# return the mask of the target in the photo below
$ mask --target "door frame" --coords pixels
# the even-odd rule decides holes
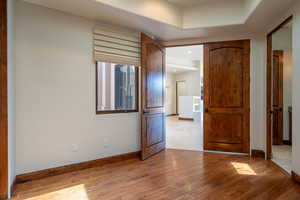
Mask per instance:
[[[272,157],[272,118],[272,90],[272,58],[273,60],[272,53],[272,35],[285,25],[293,20],[293,15],[291,15],[271,31],[267,34],[267,63],[266,68],[267,72],[266,76],[267,82],[266,101],[267,105],[266,112],[266,129],[267,127],[266,134],[266,140],[267,142],[266,147],[267,145],[266,152],[266,157],[269,161]]]
[[[8,115],[8,110],[7,99],[8,95],[7,86],[7,0],[2,0],[0,3],[0,25],[1,29],[0,34],[0,59],[1,57],[0,66],[0,199],[6,199],[8,196]]]
[[[242,41],[249,40],[250,42],[250,53],[251,51],[251,39],[241,39],[239,40],[230,40],[220,41],[204,42],[186,43],[181,44],[167,45],[163,46],[166,48],[179,47],[190,46],[201,45],[210,44],[222,42],[231,42]],[[251,152],[250,138],[251,132],[251,128],[250,126],[248,143],[249,151],[249,156]],[[250,111],[249,122],[249,127],[251,123],[251,102],[249,106]],[[251,83],[250,85],[249,92],[249,96],[252,97],[250,96],[251,92]],[[202,109],[202,113],[203,111],[203,114],[205,109],[203,105]],[[203,75],[203,80],[205,80],[205,74],[204,72]],[[205,81],[203,83],[203,88],[205,88]],[[204,120],[203,123],[203,132],[205,127],[204,126]],[[250,72],[251,70],[251,61],[250,63]],[[251,72],[250,74],[250,81],[251,79]],[[204,140],[204,133],[203,135],[203,142]],[[204,93],[203,100],[204,102],[204,97],[205,95]],[[203,52],[204,54],[204,50],[203,48]],[[177,109],[176,107],[176,111],[177,113]],[[177,98],[177,93],[176,96]],[[177,106],[177,101],[176,104]],[[239,154],[241,153],[236,153]],[[177,84],[176,85],[177,87]]]

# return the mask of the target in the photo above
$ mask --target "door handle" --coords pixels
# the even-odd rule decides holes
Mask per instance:
[[[208,113],[209,112],[208,108],[204,108],[204,113]]]

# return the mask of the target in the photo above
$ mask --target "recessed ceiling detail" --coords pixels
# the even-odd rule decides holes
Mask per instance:
[[[157,37],[162,40],[167,41],[188,38],[225,37],[229,37],[233,35],[238,35],[246,39],[247,35],[260,31],[266,28],[266,24],[273,20],[288,9],[293,2],[298,0],[209,0],[50,0],[23,0],[23,1],[53,9],[59,10],[70,14],[80,16],[98,21],[124,26],[148,33]]]
[[[95,0],[98,2],[124,10],[145,17],[175,26],[175,27],[183,29],[191,29],[223,26],[244,24],[256,7],[262,0]]]
[[[190,7],[203,4],[210,3],[218,3],[222,1],[227,1],[227,2],[231,0],[165,0],[171,3],[175,4],[181,7]],[[242,0],[240,1],[244,1],[246,0]]]

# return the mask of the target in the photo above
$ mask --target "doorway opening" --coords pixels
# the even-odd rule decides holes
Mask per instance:
[[[218,42],[171,47],[167,47],[147,36],[142,34],[141,78],[142,110],[141,116],[142,158],[144,160],[167,148],[186,150],[230,153],[249,154],[250,148],[250,52],[250,40],[245,40]]]
[[[293,79],[292,74],[293,69],[292,54],[292,17],[290,17],[272,32],[268,36],[268,93],[267,97],[268,104],[267,108],[268,113],[267,124],[268,129],[267,134],[267,150],[268,148],[267,157],[270,159],[282,168],[291,174],[292,160],[292,87],[292,83]]]
[[[166,96],[165,100],[166,116],[166,148],[174,149],[203,151],[203,51],[203,45],[193,45],[191,46],[172,47],[166,48]]]

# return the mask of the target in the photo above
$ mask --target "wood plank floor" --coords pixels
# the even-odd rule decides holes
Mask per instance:
[[[279,199],[300,200],[300,186],[292,182],[289,176],[282,171],[271,162],[260,159],[252,159],[248,157],[205,153],[192,151],[172,150],[167,150],[145,161],[135,159],[65,174],[24,183],[17,185],[15,200],[107,200],[158,200],[162,199],[167,200],[189,200],[214,199],[218,200],[227,199],[233,200],[244,199],[253,199],[258,200],[267,199],[274,200]]]

